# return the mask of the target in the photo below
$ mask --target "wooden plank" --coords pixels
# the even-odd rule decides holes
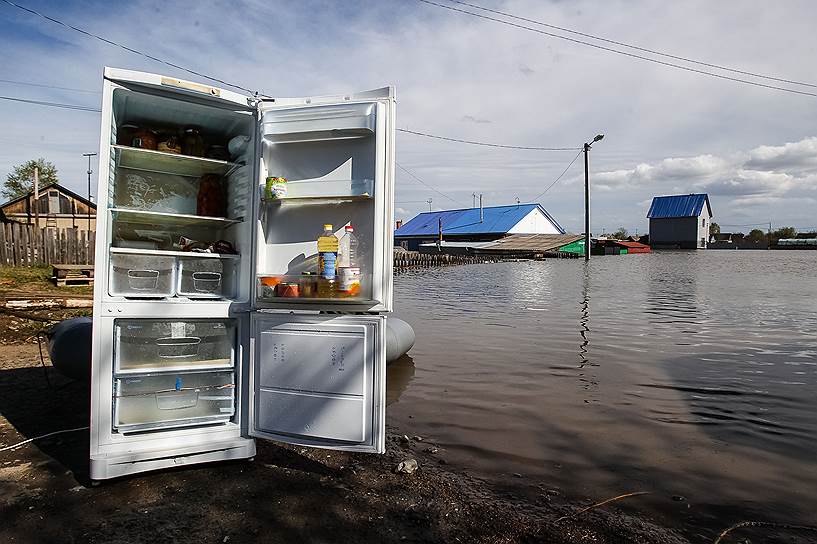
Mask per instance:
[[[31,254],[30,234],[33,228],[31,225],[25,225],[22,231],[22,246],[23,254],[22,252],[24,266],[30,266],[34,264]]]
[[[12,266],[20,266],[19,251],[19,237],[20,225],[17,223],[12,223],[12,254],[13,252]]]
[[[7,266],[6,249],[6,224],[0,223],[0,265]]]
[[[95,252],[96,240],[95,242],[96,235],[96,231],[93,231],[88,234],[88,264],[92,264],[95,265]]]

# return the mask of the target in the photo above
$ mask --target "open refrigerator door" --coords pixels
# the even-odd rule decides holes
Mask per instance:
[[[358,316],[306,315],[282,313],[258,313],[253,316],[251,349],[253,360],[250,376],[250,434],[255,437],[301,445],[362,452],[381,453],[385,451],[385,388],[386,371],[385,316]]]
[[[392,306],[392,271],[394,168],[394,129],[395,105],[393,88],[383,89],[339,97],[263,100],[259,104],[260,131],[259,135],[258,198],[255,303],[256,309],[331,310],[345,312],[388,312]],[[318,240],[321,236],[327,246],[321,249]]]

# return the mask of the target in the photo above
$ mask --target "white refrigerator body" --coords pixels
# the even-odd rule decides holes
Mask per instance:
[[[348,96],[259,101],[230,91],[153,74],[106,68],[103,97],[99,174],[90,431],[90,478],[98,480],[186,464],[254,457],[254,437],[310,446],[373,452],[384,451],[385,412],[385,312],[392,310],[391,261],[394,174],[394,94],[391,88]],[[236,291],[232,298],[131,298],[110,293],[112,244],[116,219],[126,215],[112,199],[115,174],[128,150],[116,145],[116,130],[126,119],[115,119],[114,92],[132,93],[136,101],[149,97],[169,103],[176,101],[181,109],[210,108],[215,119],[230,115],[238,125],[252,126],[249,165],[256,189],[261,187],[265,174],[264,115],[273,116],[275,111],[297,108],[306,119],[310,109],[368,103],[372,105],[374,164],[368,167],[374,174],[369,199],[371,225],[360,226],[370,234],[372,296],[359,301],[259,301],[256,290],[260,256],[275,255],[275,247],[260,247],[267,242],[261,229],[272,224],[261,216],[270,213],[259,189],[247,195],[248,214],[240,221],[225,222],[241,252],[234,260]],[[123,371],[122,337],[129,334],[121,324],[140,320],[177,333],[224,322],[235,328],[232,352],[234,410],[225,418],[202,418],[200,423],[142,431],[137,424],[130,433],[116,427],[121,416],[115,408],[115,397],[122,394],[124,380],[139,380],[133,370]],[[187,390],[179,385],[203,370],[179,367],[177,371],[159,371],[160,376],[174,376],[179,396]],[[183,399],[155,396],[160,409],[190,409]],[[209,367],[209,371],[230,375],[223,358]],[[227,398],[222,385],[219,394],[196,390],[197,398]],[[318,143],[315,150],[334,153],[332,137]],[[324,310],[339,312],[366,311],[372,315],[319,315]],[[295,201],[283,204],[293,214],[299,203]],[[169,220],[197,221],[191,215]],[[292,151],[307,152],[297,142]],[[319,209],[311,200],[308,214]],[[146,251],[155,257],[163,251]],[[308,239],[299,232],[294,238]],[[144,378],[156,379],[156,372]]]

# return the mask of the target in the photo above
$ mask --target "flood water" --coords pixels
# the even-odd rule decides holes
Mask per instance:
[[[587,266],[582,259],[484,264],[409,272],[395,278],[395,314],[413,325],[418,339],[412,351],[389,370],[389,420],[408,433],[422,435],[440,445],[452,466],[522,487],[542,482],[571,498],[600,500],[628,492],[649,490],[652,494],[619,502],[616,507],[645,513],[696,541],[710,541],[719,530],[744,519],[817,525],[817,251],[712,251],[661,252],[645,255],[594,257]]]

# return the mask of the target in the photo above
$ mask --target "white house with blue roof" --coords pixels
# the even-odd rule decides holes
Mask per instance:
[[[410,250],[418,250],[420,244],[436,242],[439,238],[441,230],[443,240],[451,242],[484,242],[496,240],[511,234],[565,234],[565,230],[559,224],[541,205],[533,203],[501,206],[425,212],[421,213],[397,229],[394,234],[395,244]]]
[[[707,194],[689,194],[685,195],[660,196],[654,198],[647,215],[650,221],[649,236],[650,245],[655,248],[706,249],[709,236],[709,229],[713,215]]]

